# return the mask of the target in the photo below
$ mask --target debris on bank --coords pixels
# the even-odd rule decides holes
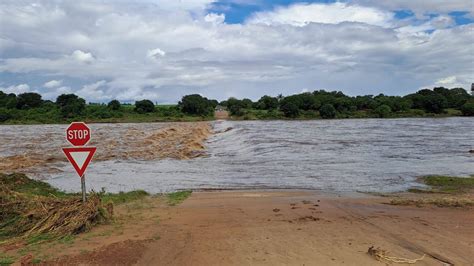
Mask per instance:
[[[387,251],[380,248],[374,248],[374,246],[372,246],[368,248],[367,254],[374,258],[378,261],[389,263],[390,263],[413,264],[424,259],[425,258],[425,254],[424,253],[422,257],[415,259],[411,259],[398,257],[388,256],[388,252]]]
[[[101,202],[100,196],[96,194],[89,195],[87,202],[83,203],[79,195],[73,194],[68,194],[60,191],[43,182],[30,179],[25,174],[0,174],[0,244],[21,239],[25,239],[42,235],[47,235],[52,238],[62,238],[71,235],[77,234],[88,230],[94,225],[107,220],[111,218],[111,214],[106,211]]]

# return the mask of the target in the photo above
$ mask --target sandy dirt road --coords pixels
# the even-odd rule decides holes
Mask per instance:
[[[454,208],[393,206],[384,204],[388,199],[380,197],[342,197],[322,195],[316,192],[298,191],[232,191],[228,192],[197,192],[179,206],[167,206],[160,200],[150,199],[139,208],[135,206],[118,208],[118,221],[123,227],[113,229],[116,225],[100,227],[81,237],[71,246],[62,249],[60,258],[44,264],[107,265],[319,265],[384,265],[367,254],[368,248],[372,246],[383,248],[391,256],[413,259],[426,256],[415,265],[474,265],[474,210],[464,208]],[[88,234],[104,235],[90,239]],[[113,228],[112,233],[102,233]]]

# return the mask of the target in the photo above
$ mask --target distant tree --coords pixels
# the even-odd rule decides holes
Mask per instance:
[[[275,97],[273,97],[265,95],[258,100],[258,109],[269,110],[277,109],[279,104],[278,99]]]
[[[12,116],[9,111],[9,110],[5,108],[1,108],[0,106],[0,122],[4,122],[12,118]]]
[[[355,111],[357,108],[355,103],[353,103],[350,97],[339,97],[334,100],[334,106],[336,110],[342,113],[342,112]]]
[[[390,107],[391,106],[385,105],[387,104],[383,104],[379,106],[373,111],[381,118],[385,118],[389,116],[392,111]]]
[[[286,117],[295,118],[299,116],[300,111],[298,107],[294,102],[288,101],[287,100],[280,108],[282,112],[283,112]]]
[[[447,98],[448,103],[447,103],[449,108],[456,108],[458,109],[462,107],[471,97],[468,93],[467,91],[462,88],[453,88],[448,91],[447,95],[443,95]]]
[[[253,102],[253,101],[247,98],[243,98],[245,99],[242,99],[243,108],[249,109],[252,108]]]
[[[182,111],[183,112],[188,114],[206,116],[211,114],[213,110],[213,106],[210,100],[198,94],[194,94],[190,95],[187,95],[183,97],[182,98],[178,105]]]
[[[19,109],[28,109],[33,108],[40,107],[42,103],[41,95],[37,93],[22,93],[17,96],[17,102],[16,107]]]
[[[155,109],[155,107],[152,101],[145,99],[144,100],[138,101],[135,102],[135,106],[134,110],[138,113],[142,113],[140,114],[146,113],[150,113],[154,111]]]
[[[320,108],[319,113],[320,111],[320,116],[324,119],[331,119],[336,117],[336,110],[332,104],[325,104]]]
[[[4,108],[11,109],[16,108],[17,102],[17,96],[13,93],[7,94],[1,91],[0,92],[0,107],[6,107]]]
[[[108,105],[107,105],[110,110],[119,110],[121,109],[121,105],[119,101],[117,100],[113,100],[109,102]]]
[[[423,105],[424,109],[428,112],[434,113],[438,113],[436,114],[442,113],[447,106],[447,99],[443,95],[437,94],[432,94],[424,97],[423,101]]]
[[[461,111],[464,116],[474,116],[474,100],[469,102],[468,102],[464,104],[461,108]]]
[[[215,108],[219,103],[217,100],[213,99],[214,100],[209,100],[209,102],[212,108]]]
[[[81,98],[74,94],[62,94],[57,97],[56,102],[56,103],[60,109],[61,115],[66,118],[70,118],[78,116],[82,114],[85,109],[86,103],[85,105],[85,100]]]
[[[227,103],[228,110],[229,110],[231,115],[237,116],[241,116],[244,114],[243,109],[247,107],[246,106],[243,100],[240,100],[233,97],[231,97],[226,101]]]

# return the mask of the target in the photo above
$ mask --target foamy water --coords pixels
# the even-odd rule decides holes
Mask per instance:
[[[214,135],[207,142],[208,156],[189,160],[178,160],[170,159],[149,161],[129,160],[111,160],[91,163],[86,177],[88,189],[99,190],[103,187],[112,192],[142,189],[151,192],[166,192],[184,189],[290,188],[315,189],[334,192],[373,191],[381,192],[400,191],[413,186],[421,186],[414,181],[418,175],[437,174],[468,176],[474,173],[474,156],[467,151],[474,148],[474,118],[420,118],[415,119],[361,119],[339,120],[287,121],[219,121],[212,123],[215,130],[233,127],[230,131]],[[60,171],[42,174],[50,184],[68,191],[80,191],[80,181],[69,164],[57,161],[56,166]],[[32,134],[48,128],[56,139],[64,130],[63,126],[24,126],[16,134]],[[131,124],[96,125],[91,128],[103,133],[123,130]],[[135,124],[134,127],[144,130],[160,127],[160,124]],[[15,146],[10,144],[7,149],[2,144],[0,153],[15,153]],[[12,126],[1,126],[0,136],[5,136],[6,131],[12,130]],[[121,143],[120,149],[126,149],[126,143]]]

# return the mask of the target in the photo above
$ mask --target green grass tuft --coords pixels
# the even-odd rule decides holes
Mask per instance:
[[[103,203],[107,203],[111,202],[115,204],[120,204],[129,202],[141,199],[149,195],[150,194],[145,191],[141,190],[137,190],[128,192],[110,193],[102,193],[101,198]]]
[[[2,256],[4,255],[0,254],[0,266],[9,265],[13,264],[15,261],[12,257],[6,256]]]
[[[468,191],[474,188],[474,177],[458,177],[444,176],[431,175],[422,177],[423,182],[427,185],[432,186],[435,191],[449,193],[460,193]]]
[[[4,186],[8,189],[27,195],[34,196],[45,196],[49,197],[51,196],[59,198],[67,196],[68,194],[53,187],[47,183],[37,180],[30,179],[26,175],[17,173],[11,174],[0,174],[0,185]]]
[[[167,194],[168,202],[168,203],[170,206],[174,206],[180,204],[192,194],[192,191],[188,191],[183,191],[175,192]]]

